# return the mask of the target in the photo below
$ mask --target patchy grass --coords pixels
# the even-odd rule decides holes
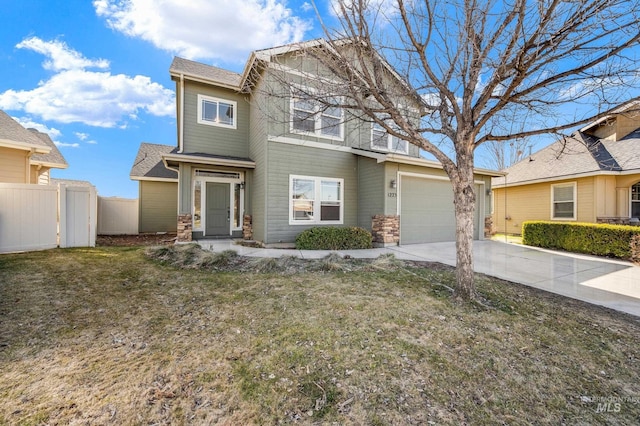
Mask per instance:
[[[487,277],[477,276],[482,305],[460,305],[452,301],[453,269],[440,265],[402,262],[390,257],[368,262],[332,257],[311,263],[297,259],[246,259],[231,253],[209,254],[195,248],[162,248],[151,261],[140,248],[70,249],[0,256],[0,424],[344,424],[635,424],[640,415],[640,325],[637,318]],[[227,272],[235,267],[245,272]]]

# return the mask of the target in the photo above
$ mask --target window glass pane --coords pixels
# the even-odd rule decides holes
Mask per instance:
[[[314,113],[315,109],[314,104],[312,100],[310,99],[297,98],[295,99],[294,100],[294,109],[301,110]]]
[[[407,141],[400,139],[396,137],[392,137],[392,140],[391,138],[392,143],[391,150],[397,152],[401,152],[406,153],[407,151]]]
[[[635,201],[640,201],[640,183],[639,183],[632,186],[632,200]]]
[[[315,196],[315,183],[313,180],[301,179],[293,179],[293,199],[296,200],[301,199],[314,200]]]
[[[554,203],[554,218],[572,218],[574,211],[574,202],[562,202],[560,203]]]
[[[215,122],[217,121],[217,109],[218,105],[217,102],[213,102],[204,100],[202,102],[202,120],[210,121]]]
[[[308,200],[297,200],[293,199],[293,219],[296,220],[309,220],[309,221],[313,220],[314,201]]]
[[[340,137],[340,118],[329,117],[322,114],[321,121],[321,134],[326,135]]]
[[[234,116],[233,105],[221,102],[219,104],[219,123],[229,125],[234,125]]]
[[[194,228],[201,228],[201,181],[195,181],[194,188],[194,193],[193,197],[194,203],[194,209],[193,224]]]
[[[380,126],[374,123],[372,133],[372,147],[379,149],[388,149],[388,137],[385,130]]]
[[[560,202],[573,201],[573,192],[574,188],[572,184],[571,186],[554,186],[554,202]]]
[[[631,217],[640,218],[640,201],[634,201],[633,203],[632,201],[631,213]]]
[[[330,181],[321,181],[321,201],[340,201],[340,182]]]
[[[293,129],[308,132],[315,132],[315,120],[313,114],[307,113],[309,112],[295,110],[293,120]]]
[[[324,115],[333,116],[331,117],[341,118],[342,116],[342,108],[338,107],[327,107],[323,113]]]
[[[234,220],[234,227],[237,228],[241,227],[242,221],[241,223],[240,199],[240,195],[241,191],[240,184],[235,183],[234,188],[234,216],[233,214]]]
[[[340,202],[330,202],[322,201],[321,204],[321,221],[340,221]]]

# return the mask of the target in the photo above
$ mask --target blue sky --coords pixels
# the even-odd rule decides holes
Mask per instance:
[[[153,0],[21,0],[4,2],[0,22],[0,108],[26,126],[47,132],[59,147],[69,164],[68,170],[53,170],[52,177],[92,181],[101,196],[137,197],[137,183],[128,178],[140,142],[176,145],[174,84],[169,77],[169,66],[176,55],[240,72],[250,51],[319,36],[319,28],[311,5],[304,1],[254,0],[167,0],[160,2]]]

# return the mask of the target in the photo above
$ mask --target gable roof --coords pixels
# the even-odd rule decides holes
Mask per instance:
[[[178,181],[178,175],[176,171],[167,169],[164,164],[162,156],[170,153],[176,148],[173,146],[148,143],[141,143],[136,157],[130,172],[130,179],[136,180]]]
[[[599,174],[620,174],[632,172],[640,173],[640,128],[621,140],[616,141],[601,139],[579,132],[565,139],[557,141],[508,168],[504,170],[506,176],[492,179],[492,187],[500,187],[535,183],[546,181],[566,179]]]
[[[26,129],[2,110],[0,110],[0,146],[24,150],[34,150],[38,153],[49,153],[51,150],[50,146],[36,135]]]
[[[239,90],[242,76],[239,74],[228,70],[178,57],[175,56],[169,70],[171,76],[176,77],[184,76],[185,78],[196,81],[201,81],[207,83],[212,83],[229,88]]]
[[[40,132],[38,130],[30,128],[28,131],[35,135],[47,145],[51,150],[50,152],[45,154],[39,153],[33,154],[30,159],[31,164],[41,165],[46,167],[59,168],[63,169],[68,167],[68,164],[60,151],[51,139],[48,134]]]

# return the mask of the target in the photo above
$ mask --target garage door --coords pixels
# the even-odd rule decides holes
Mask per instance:
[[[453,191],[449,181],[428,179],[417,177],[402,176],[400,188],[401,192],[400,203],[400,244],[406,244],[451,241],[455,241],[455,218],[453,202]],[[476,209],[474,233],[474,239],[478,239],[478,214]]]

